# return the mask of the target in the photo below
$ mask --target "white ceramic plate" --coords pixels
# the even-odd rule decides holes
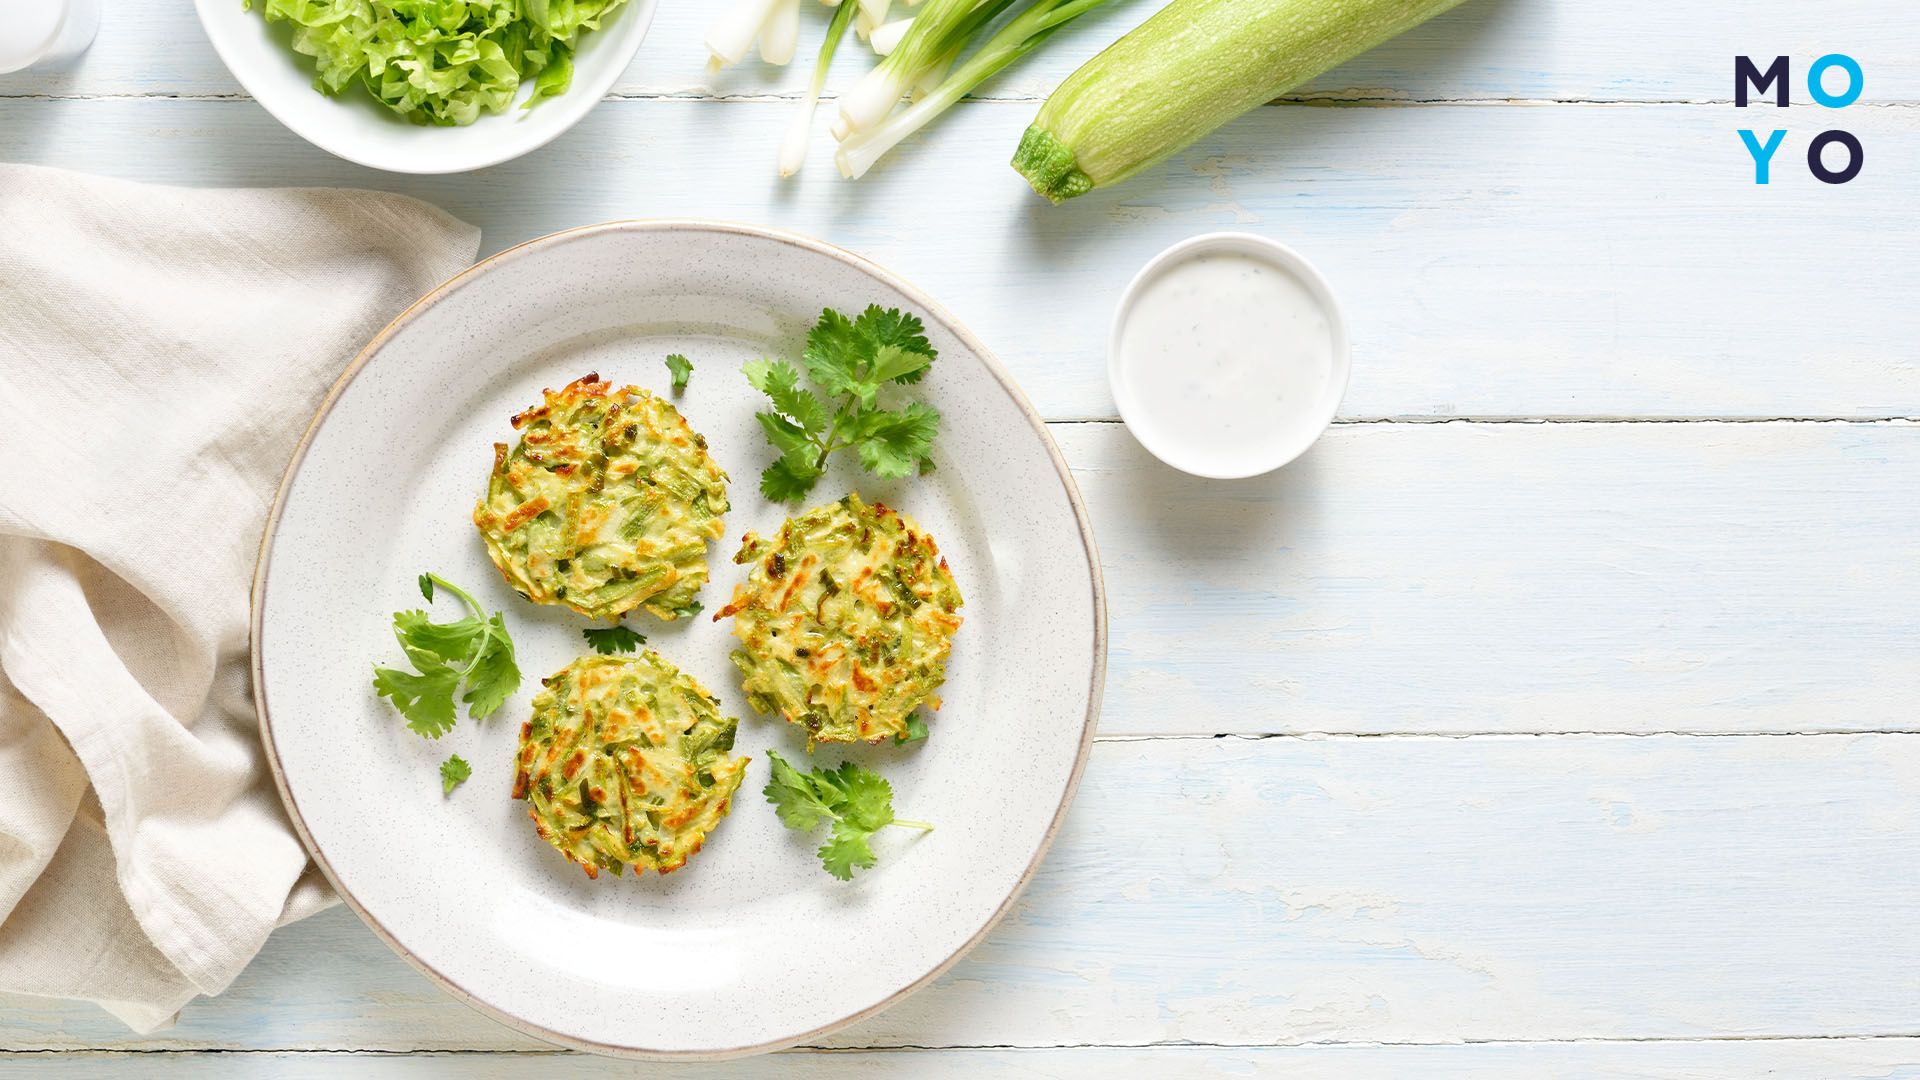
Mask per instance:
[[[1028,404],[985,349],[929,299],[867,262],[814,240],[727,225],[661,221],[594,226],[536,240],[478,265],[428,296],[376,338],[332,391],[290,467],[265,538],[254,598],[255,679],[264,736],[280,789],[310,850],[348,902],[393,947],[457,996],[498,1019],[553,1042],[615,1055],[727,1056],[790,1046],[875,1012],[934,977],[985,934],[1034,871],[1070,800],[1091,736],[1105,665],[1104,605],[1091,535],[1065,464]],[[736,750],[754,758],[733,810],[687,867],[666,877],[588,879],[536,836],[521,804],[509,798],[514,747],[537,682],[585,650],[579,616],[520,600],[491,566],[469,517],[512,414],[586,371],[666,392],[665,354],[685,352],[696,368],[679,406],[732,476],[728,537],[713,548],[705,605],[717,611],[742,575],[730,561],[743,531],[775,529],[785,513],[755,490],[768,452],[751,414],[760,404],[738,370],[758,355],[792,356],[823,305],[854,311],[871,302],[921,313],[940,358],[917,390],[944,413],[933,475],[886,485],[841,463],[819,485],[817,503],[856,489],[919,520],[946,554],[965,601],[941,708],[921,745],[820,749],[816,763],[863,760],[892,780],[898,814],[935,822],[932,834],[886,829],[878,867],[842,884],[819,868],[813,838],[784,830],[763,798],[769,747],[803,760],[804,738],[747,707],[728,659],[730,621],[630,619],[660,652],[714,690],[741,724]],[[415,576],[431,568],[507,614],[527,683],[499,714],[431,742],[414,735],[370,687],[371,664],[398,662],[389,613],[419,604]],[[473,763],[473,779],[443,799],[435,768],[452,751]]]
[[[198,16],[217,53],[245,90],[286,127],[313,144],[344,159],[367,166],[400,173],[433,174],[464,172],[507,161],[541,147],[577,123],[609,90],[636,54],[653,17],[655,0],[631,0],[599,29],[581,37],[571,85],[567,92],[526,110],[518,107],[532,92],[524,85],[514,106],[499,115],[484,115],[467,127],[417,126],[403,119],[356,86],[333,98],[313,89],[313,60],[292,51],[287,24],[267,25],[257,1],[249,11],[240,0],[195,0]]]

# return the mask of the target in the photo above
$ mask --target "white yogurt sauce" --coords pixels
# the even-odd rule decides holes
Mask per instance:
[[[1118,348],[1118,375],[1127,388],[1127,422],[1151,449],[1178,448],[1181,467],[1207,475],[1245,475],[1247,462],[1273,460],[1313,439],[1325,422],[1325,395],[1331,392],[1334,346],[1327,310],[1292,271],[1254,255],[1223,251],[1198,253],[1169,264],[1142,284],[1122,325]]]

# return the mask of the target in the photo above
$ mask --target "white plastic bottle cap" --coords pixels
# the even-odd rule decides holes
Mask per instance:
[[[99,25],[101,0],[0,0],[0,74],[18,71],[35,65],[60,63],[76,56],[90,44]]]

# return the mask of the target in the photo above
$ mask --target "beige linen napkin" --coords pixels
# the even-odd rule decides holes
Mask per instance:
[[[34,167],[0,165],[0,991],[95,1001],[142,1032],[163,1025],[194,995],[220,993],[276,928],[333,901],[288,823],[262,759],[247,673],[249,586],[264,519],[287,459],[324,392],[360,346],[409,303],[474,259],[478,231],[434,208],[402,196],[338,190],[188,190],[149,186]]]

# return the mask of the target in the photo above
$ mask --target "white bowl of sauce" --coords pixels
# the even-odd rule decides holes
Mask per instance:
[[[1278,469],[1304,453],[1333,420],[1348,384],[1351,356],[1345,322],[1327,281],[1306,259],[1287,246],[1254,234],[1223,232],[1197,236],[1170,247],[1148,262],[1127,287],[1116,314],[1109,348],[1109,380],[1121,416],[1136,439],[1164,463],[1191,474],[1214,479],[1246,478]]]

